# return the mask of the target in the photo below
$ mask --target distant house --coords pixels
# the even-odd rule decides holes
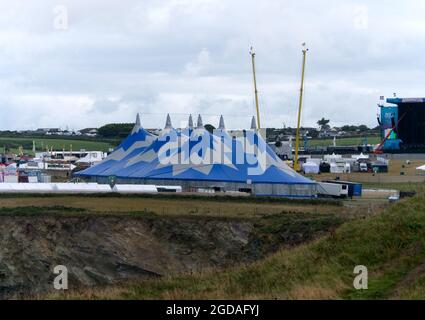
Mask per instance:
[[[15,133],[22,134],[32,134],[37,133],[36,131],[32,130],[19,130],[17,131],[2,131],[2,133],[6,133],[17,134]]]
[[[46,130],[48,131],[43,131],[45,135],[63,135],[63,130],[62,130],[59,128],[50,128],[48,129],[44,129],[42,130]]]
[[[58,135],[63,131],[59,128],[40,128],[35,131],[35,132],[39,134],[54,135]]]
[[[318,135],[318,138],[323,138],[321,139],[325,138],[329,138],[330,137],[330,133],[329,135],[328,131],[320,131]]]
[[[43,134],[47,133],[50,129],[48,128],[39,128],[34,132],[38,133],[42,133]]]
[[[86,129],[79,130],[77,134],[87,136],[94,137],[98,135],[98,129],[96,128],[84,128]]]
[[[67,130],[64,130],[62,133],[62,135],[67,136],[71,136],[75,135],[75,133],[71,131]]]

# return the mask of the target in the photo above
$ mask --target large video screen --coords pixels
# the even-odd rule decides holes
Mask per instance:
[[[399,107],[399,115],[401,120],[398,125],[398,129],[399,137],[403,142],[404,145],[416,145],[425,144],[425,104],[413,103],[415,104],[401,104]]]

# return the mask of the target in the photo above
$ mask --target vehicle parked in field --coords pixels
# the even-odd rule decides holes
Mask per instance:
[[[346,185],[348,186],[348,190],[347,197],[353,198],[354,197],[361,197],[362,195],[362,184],[357,182],[345,181],[343,181],[338,179],[336,180],[325,180],[322,182],[330,183]]]
[[[317,193],[319,197],[327,197],[340,198],[344,198],[348,197],[348,185],[344,184],[331,183],[325,182],[318,182],[317,187]]]
[[[368,168],[367,163],[363,162],[359,165],[360,172],[368,172]]]

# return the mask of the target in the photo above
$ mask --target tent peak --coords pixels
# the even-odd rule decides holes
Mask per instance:
[[[141,127],[141,124],[139,112],[138,114],[137,112],[135,124],[133,128],[131,133],[133,134],[134,133],[138,132]]]
[[[193,129],[193,121],[192,116],[190,113],[188,123],[188,127],[189,129]]]
[[[257,129],[255,116],[253,116],[251,122],[251,130],[255,130]]]
[[[223,115],[220,115],[219,127],[217,128],[220,130],[225,130],[225,127]]]
[[[199,113],[197,121],[197,129],[203,128],[203,124],[201,115]]]
[[[172,124],[170,115],[168,113],[167,115],[165,127],[165,129],[169,129],[172,128]]]

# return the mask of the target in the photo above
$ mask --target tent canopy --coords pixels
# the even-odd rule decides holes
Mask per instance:
[[[307,163],[303,163],[302,168],[305,174],[306,173],[315,173],[315,174],[319,173],[320,169],[320,167],[317,163],[313,162],[305,162]]]
[[[167,116],[166,126],[158,137],[151,135],[141,127],[139,118],[132,133],[103,161],[83,171],[76,173],[76,176],[89,177],[106,177],[113,176],[124,179],[191,180],[204,181],[216,181],[244,183],[293,184],[314,184],[314,182],[297,173],[283,162],[271,149],[255,129],[246,131],[243,137],[231,137],[224,129],[224,119],[220,119],[220,129],[212,134],[203,128],[201,116],[198,117],[197,125],[194,129],[190,118],[188,128],[180,130],[174,129],[171,124],[171,118]],[[163,162],[166,158],[170,162]]]

